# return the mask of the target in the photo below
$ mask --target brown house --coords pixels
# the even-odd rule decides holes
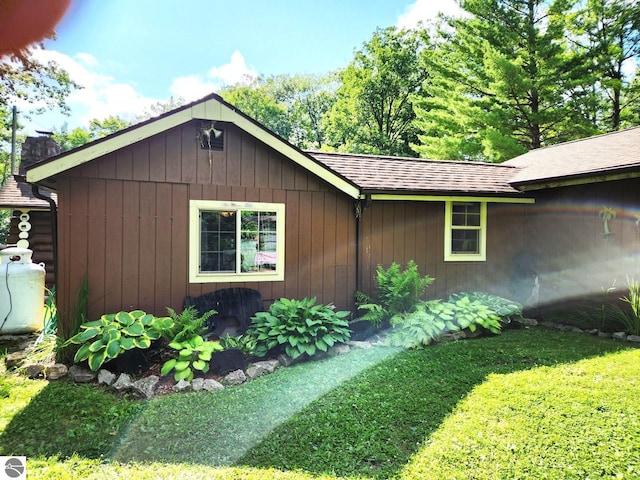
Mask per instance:
[[[562,186],[549,185],[539,190],[530,190],[541,177],[527,178],[529,159],[505,165],[424,160],[300,151],[214,95],[38,164],[27,171],[27,181],[57,190],[59,202],[59,241],[58,302],[63,322],[71,309],[83,276],[89,276],[89,317],[124,309],[138,308],[164,315],[168,306],[180,310],[186,296],[196,296],[225,287],[244,286],[259,290],[266,302],[279,298],[317,297],[320,303],[335,303],[338,309],[353,309],[355,290],[372,293],[376,266],[416,260],[422,273],[437,277],[428,294],[438,298],[454,291],[477,289],[526,300],[543,274],[534,260],[540,260],[544,248],[536,242],[545,237],[545,230],[559,226],[537,206],[539,196],[545,208]],[[557,266],[546,257],[544,268]],[[596,211],[594,222],[603,226]]]

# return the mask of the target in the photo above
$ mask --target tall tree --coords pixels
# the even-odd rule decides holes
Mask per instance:
[[[441,39],[435,51],[426,50],[423,57],[433,75],[425,89],[426,95],[416,103],[416,128],[423,132],[419,137],[422,144],[413,146],[421,156],[451,159],[502,161],[531,149],[586,135],[595,131],[593,123],[582,106],[591,100],[590,80],[579,56],[572,55],[566,44],[566,18],[571,6],[571,0],[462,0],[461,5],[469,16],[449,20],[440,30]]]
[[[423,82],[427,77],[427,72],[420,60],[420,53],[429,46],[426,31],[387,29],[376,29],[371,40],[365,43],[360,51],[356,52],[353,60],[341,74],[341,85],[337,92],[337,99],[328,117],[330,146],[339,150],[367,153],[415,156],[409,144],[417,142],[416,131],[412,123],[414,116],[412,101],[413,95],[420,91]]]
[[[96,119],[92,119],[89,123],[88,128],[79,127],[69,130],[67,124],[62,125],[61,129],[54,129],[54,133],[53,138],[60,146],[63,152],[79,147],[89,142],[117,132],[131,125],[130,121],[121,117],[112,115],[102,120]]]
[[[627,72],[637,66],[640,59],[640,4],[635,0],[583,0],[578,11],[569,19],[574,31],[573,41],[590,61],[597,91],[603,96],[602,112],[597,112],[597,120],[604,130],[617,130],[625,125],[623,118],[626,110],[640,102],[640,98],[629,90],[632,79]]]

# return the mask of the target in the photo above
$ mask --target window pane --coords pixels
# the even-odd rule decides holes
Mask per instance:
[[[451,253],[462,253],[466,254],[475,253],[479,253],[479,230],[459,230],[453,229],[451,237]]]
[[[277,244],[276,227],[277,217],[276,212],[260,211],[245,212],[242,215],[241,238],[242,236],[242,270],[246,272],[255,272],[270,271],[274,270],[277,262]]]
[[[236,268],[236,250],[235,241],[236,235],[235,230],[236,216],[236,212],[232,211],[202,211],[200,215],[201,239],[200,262],[200,271],[205,272],[235,272]]]
[[[475,202],[471,203],[463,203],[460,202],[452,204],[452,226],[480,226],[480,203]]]

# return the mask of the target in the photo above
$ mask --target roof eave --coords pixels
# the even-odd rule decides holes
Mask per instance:
[[[639,165],[635,165],[628,167],[615,169],[615,171],[608,172],[604,171],[596,172],[591,172],[567,176],[551,177],[543,179],[538,179],[515,182],[511,182],[510,185],[522,192],[580,185],[620,180],[636,178],[640,177]]]

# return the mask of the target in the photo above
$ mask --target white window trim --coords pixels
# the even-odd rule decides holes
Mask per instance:
[[[280,281],[284,280],[285,236],[285,204],[199,200],[190,200],[189,205],[189,283],[239,282],[251,282]],[[200,272],[200,212],[210,210],[250,210],[275,211],[278,218],[276,224],[277,246],[277,261],[275,270],[267,272],[220,273]]]
[[[472,200],[472,202],[480,204],[479,253],[453,253],[451,249],[452,231],[453,227],[452,222],[452,208],[453,204],[463,202],[463,200],[456,200],[454,199],[445,201],[444,257],[444,261],[473,261],[480,262],[486,261],[486,243],[487,221],[487,201]]]

